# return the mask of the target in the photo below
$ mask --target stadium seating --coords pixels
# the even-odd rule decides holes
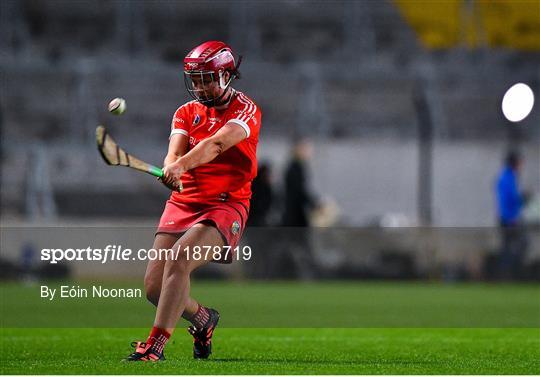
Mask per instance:
[[[93,146],[93,129],[103,121],[127,149],[143,150],[143,157],[156,161],[161,160],[172,115],[177,106],[187,100],[181,72],[181,59],[194,44],[211,38],[228,40],[245,59],[241,69],[244,78],[235,85],[254,98],[263,109],[264,134],[285,143],[294,135],[305,134],[323,140],[378,139],[415,141],[418,132],[417,116],[414,101],[419,89],[428,92],[434,123],[434,137],[439,140],[502,140],[508,133],[499,115],[499,102],[504,89],[515,80],[538,82],[539,18],[535,8],[511,1],[480,1],[476,11],[482,21],[488,49],[469,52],[461,48],[478,37],[462,36],[463,2],[456,0],[437,2],[393,1],[313,1],[309,0],[249,2],[243,1],[199,1],[190,3],[166,1],[112,1],[27,0],[0,2],[0,66],[3,74],[0,101],[2,120],[2,201],[15,213],[24,212],[20,193],[24,191],[25,179],[18,171],[25,170],[28,152],[34,146],[47,148],[50,167],[61,181],[66,197],[78,189],[98,160]],[[129,191],[134,179],[132,174],[118,171],[125,183],[121,186],[98,174],[85,188],[90,192],[99,188],[119,192]],[[106,110],[107,100],[117,96],[126,97],[129,111],[122,117],[113,117]],[[529,118],[523,137],[534,138],[540,136],[539,121],[537,113]]]
[[[429,48],[444,48],[464,46],[471,47],[482,47],[507,48],[528,51],[538,51],[540,47],[540,5],[539,1],[493,0],[467,1],[456,0],[434,1],[396,0],[396,3],[407,20],[412,26],[425,46]]]

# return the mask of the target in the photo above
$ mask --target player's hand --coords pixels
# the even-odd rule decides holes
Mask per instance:
[[[162,169],[164,175],[162,178],[158,178],[165,186],[174,191],[182,192],[183,187],[180,178],[183,173],[180,167],[173,163],[166,166]]]

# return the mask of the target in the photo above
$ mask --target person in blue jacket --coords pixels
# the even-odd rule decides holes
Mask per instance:
[[[526,230],[523,223],[522,214],[524,206],[527,200],[527,196],[520,191],[519,175],[523,161],[521,156],[517,151],[512,151],[507,154],[504,166],[499,174],[496,184],[496,193],[498,212],[498,222],[500,227],[502,247],[500,254],[499,273],[500,277],[506,279],[510,278],[515,279],[519,278],[522,270],[524,257],[526,253],[527,243]]]

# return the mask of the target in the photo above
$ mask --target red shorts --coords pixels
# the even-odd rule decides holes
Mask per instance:
[[[235,248],[238,244],[245,227],[248,215],[248,208],[245,204],[237,202],[227,202],[216,204],[204,204],[184,203],[168,200],[158,226],[157,233],[165,233],[176,234],[183,233],[196,224],[203,222],[211,222],[215,226],[222,236],[226,245]],[[224,263],[231,263],[230,258]]]

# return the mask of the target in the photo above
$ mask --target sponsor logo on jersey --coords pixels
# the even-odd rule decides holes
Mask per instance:
[[[240,225],[238,221],[234,221],[232,224],[231,229],[232,234],[235,235],[240,231]]]
[[[193,126],[195,126],[199,124],[201,119],[200,115],[198,114],[196,114],[193,121]]]

